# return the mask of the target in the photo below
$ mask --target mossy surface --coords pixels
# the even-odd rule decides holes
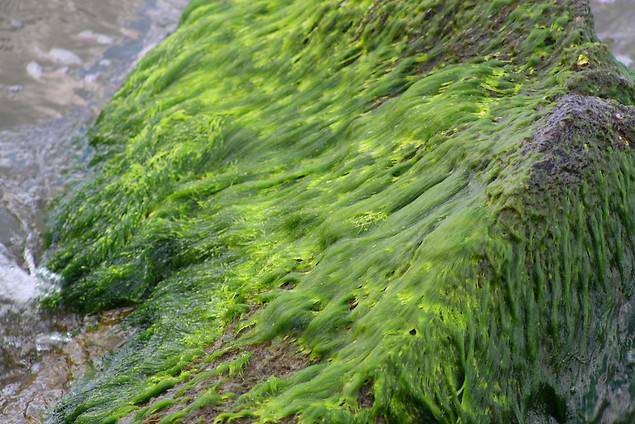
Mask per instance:
[[[585,422],[613,413],[627,420],[633,409],[612,406],[612,393],[623,386],[635,396],[628,360],[635,319],[632,313],[635,157],[631,151],[633,82],[594,37],[588,7],[579,1],[363,0],[357,1],[193,0],[185,12],[178,31],[146,56],[101,116],[90,137],[96,151],[94,180],[76,188],[56,209],[50,231],[52,268],[63,276],[60,304],[87,313],[124,305],[139,305],[128,321],[138,330],[133,338],[55,408],[49,422],[81,423],[252,419],[271,423],[292,417],[300,422],[480,423],[489,422]],[[307,358],[303,365],[255,382],[245,393],[235,392],[217,376],[236,379],[267,356],[250,354],[256,346],[291,339]],[[222,337],[229,325],[237,326],[233,338]],[[212,371],[201,365],[225,360]],[[209,380],[207,390],[191,389]]]

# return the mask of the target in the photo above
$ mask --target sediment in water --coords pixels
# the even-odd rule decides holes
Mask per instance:
[[[127,323],[139,331],[54,410],[48,421],[81,423],[237,420],[276,422],[604,422],[630,422],[635,413],[632,340],[635,318],[633,307],[635,136],[635,87],[631,76],[595,38],[588,4],[583,1],[303,1],[281,2],[236,0],[232,2],[191,1],[176,33],[145,57],[91,131],[96,176],[60,204],[50,227],[51,268],[63,276],[63,291],[47,303],[89,312],[136,304]]]

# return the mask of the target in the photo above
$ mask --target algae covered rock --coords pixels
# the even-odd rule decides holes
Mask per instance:
[[[631,76],[594,37],[588,5],[583,1],[359,0],[192,0],[177,31],[144,58],[92,129],[94,179],[73,190],[54,212],[50,228],[50,267],[63,277],[60,305],[87,313],[136,304],[128,323],[133,333],[128,343],[105,359],[101,368],[75,385],[71,394],[56,406],[48,421],[72,423],[190,422],[419,423],[631,422],[635,414],[632,341],[635,325],[633,305],[635,137],[634,85]]]

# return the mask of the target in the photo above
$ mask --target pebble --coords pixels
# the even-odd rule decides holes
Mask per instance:
[[[59,64],[66,65],[80,65],[82,62],[80,58],[76,54],[69,50],[58,48],[54,48],[49,51],[48,56],[51,60]]]
[[[38,81],[41,79],[43,73],[42,68],[37,62],[33,61],[26,66],[26,70],[29,76]]]
[[[13,30],[17,30],[21,29],[24,25],[22,21],[15,19],[11,19],[10,22],[10,29]]]
[[[16,94],[22,91],[23,90],[23,86],[21,85],[13,85],[5,87],[10,94]]]
[[[87,40],[94,41],[102,45],[111,45],[114,41],[112,37],[102,34],[96,33],[90,30],[86,30],[79,33],[78,36],[81,39]]]

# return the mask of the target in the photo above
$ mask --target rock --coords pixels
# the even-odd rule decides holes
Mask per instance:
[[[49,59],[58,64],[70,66],[73,65],[81,65],[82,63],[81,59],[76,54],[71,51],[64,49],[58,48],[54,48],[49,51],[47,56]]]

